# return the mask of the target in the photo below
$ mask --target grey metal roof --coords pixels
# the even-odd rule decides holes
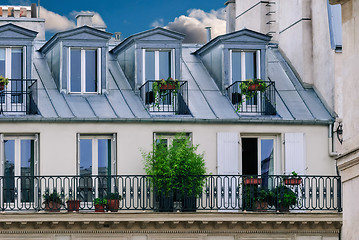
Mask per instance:
[[[192,54],[199,49],[201,45],[189,44],[182,44],[181,68],[183,81],[188,81],[188,99],[191,115],[183,116],[178,115],[172,116],[154,116],[149,113],[140,98],[131,87],[116,59],[108,52],[108,58],[107,91],[103,94],[66,94],[59,91],[51,74],[45,58],[42,53],[35,51],[33,65],[33,77],[38,79],[38,108],[40,112],[40,116],[9,117],[9,116],[0,117],[0,121],[5,119],[33,121],[102,121],[149,122],[164,121],[181,122],[246,123],[327,124],[334,120],[316,93],[313,88],[304,88],[301,83],[276,47],[269,47],[268,52],[268,75],[271,81],[275,82],[276,88],[277,116],[249,116],[238,114],[227,97],[220,91],[198,55]],[[34,45],[36,49],[41,48],[42,44],[38,43]]]

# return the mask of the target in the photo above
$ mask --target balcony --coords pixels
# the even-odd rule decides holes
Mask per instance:
[[[156,81],[150,80],[145,83],[139,88],[140,92],[140,96],[145,105],[150,113],[158,114],[171,115],[185,115],[190,114],[188,107],[188,85],[187,81],[179,81],[179,90],[173,89],[160,89],[159,94],[155,94],[153,87]]]
[[[241,86],[242,83],[246,83],[248,81],[237,81],[226,88],[228,97],[236,110],[239,114],[258,115],[276,115],[275,87],[275,83],[271,81],[263,81],[265,84],[265,88],[258,91],[255,87],[253,90],[245,91],[249,94],[242,93]]]
[[[127,210],[131,211],[168,212],[191,212],[195,211],[202,212],[240,212],[244,211],[273,212],[284,211],[280,208],[283,195],[294,195],[294,200],[289,205],[287,211],[298,213],[312,213],[316,211],[321,212],[341,212],[341,176],[299,176],[295,178],[290,176],[268,175],[257,176],[223,175],[190,176],[193,178],[201,179],[202,185],[198,194],[186,194],[194,191],[170,193],[160,195],[156,187],[157,177],[142,175],[118,175],[116,176],[24,176],[20,177],[6,176],[0,177],[0,185],[2,189],[0,193],[0,207],[2,211],[41,211],[45,210],[44,197],[54,192],[58,194],[63,204],[59,208],[63,211],[69,210],[64,199],[73,199],[80,200],[79,211],[86,212],[93,212],[95,208],[93,199],[105,197],[110,193],[119,193],[122,197],[116,211]],[[261,190],[274,193],[269,195],[262,195]],[[266,202],[267,204],[261,204],[257,202]]]
[[[21,114],[37,114],[37,80],[31,79],[9,79],[9,83],[8,83],[7,87],[0,91],[0,113],[4,115]]]

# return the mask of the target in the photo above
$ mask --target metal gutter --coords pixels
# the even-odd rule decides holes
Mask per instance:
[[[262,119],[260,118],[250,118],[244,117],[237,119],[204,119],[182,118],[135,118],[137,119],[129,118],[50,118],[38,116],[21,117],[17,118],[11,117],[0,117],[0,122],[7,122],[30,123],[42,122],[55,123],[120,123],[187,123],[210,124],[274,124],[297,125],[328,125],[334,122],[330,120],[289,120],[269,118]]]

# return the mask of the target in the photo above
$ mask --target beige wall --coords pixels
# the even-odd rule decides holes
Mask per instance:
[[[279,47],[286,58],[293,67],[295,71],[305,85],[313,86],[318,94],[329,108],[333,110],[336,105],[334,95],[335,80],[336,72],[335,63],[336,59],[340,54],[331,49],[330,41],[327,4],[327,0],[274,0],[272,5],[260,4],[258,5],[241,16],[236,18],[236,30],[240,30],[244,27],[266,34],[271,31],[272,35],[272,42],[279,43]],[[256,3],[250,0],[236,0],[236,6],[237,16],[247,10]],[[271,20],[271,24],[266,24]],[[272,13],[267,15],[268,11]]]
[[[322,175],[336,175],[335,162],[328,154],[328,126],[285,125],[273,124],[274,125],[258,124],[198,124],[154,123],[50,123],[12,123],[7,125],[2,124],[0,128],[0,132],[4,134],[15,133],[39,133],[40,139],[40,175],[71,175],[76,174],[77,145],[76,138],[76,133],[91,133],[98,134],[100,133],[117,134],[117,162],[118,174],[144,174],[141,150],[148,152],[152,149],[153,132],[179,132],[183,131],[192,133],[193,143],[200,145],[198,150],[201,154],[204,151],[208,173],[217,173],[217,132],[236,132],[239,134],[247,136],[277,136],[277,147],[278,165],[280,169],[284,163],[284,155],[283,134],[287,132],[304,132],[306,145],[307,174]]]

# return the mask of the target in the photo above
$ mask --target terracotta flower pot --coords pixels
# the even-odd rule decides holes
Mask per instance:
[[[46,202],[45,205],[45,211],[52,212],[60,212],[61,204],[61,203],[50,201],[51,202]]]
[[[96,204],[95,207],[95,212],[105,212],[105,210],[106,206],[104,205]]]
[[[244,178],[243,180],[245,185],[258,185],[262,183],[262,179],[260,178]]]
[[[107,203],[108,209],[109,211],[114,212],[118,212],[119,206],[119,200],[117,199],[109,199]]]
[[[75,212],[73,211],[79,212],[80,202],[80,200],[68,200],[67,202],[67,206],[68,212]]]
[[[176,88],[176,84],[174,83],[166,83],[168,84],[164,84],[160,86],[160,90],[175,90]]]
[[[255,203],[255,207],[256,211],[263,212],[267,211],[268,207],[268,202],[264,202],[256,201]]]
[[[249,91],[262,91],[263,90],[263,86],[259,84],[251,84],[253,85],[249,85],[248,88]]]
[[[302,179],[300,178],[286,178],[288,179],[284,179],[284,184],[287,185],[300,185],[302,181]]]

